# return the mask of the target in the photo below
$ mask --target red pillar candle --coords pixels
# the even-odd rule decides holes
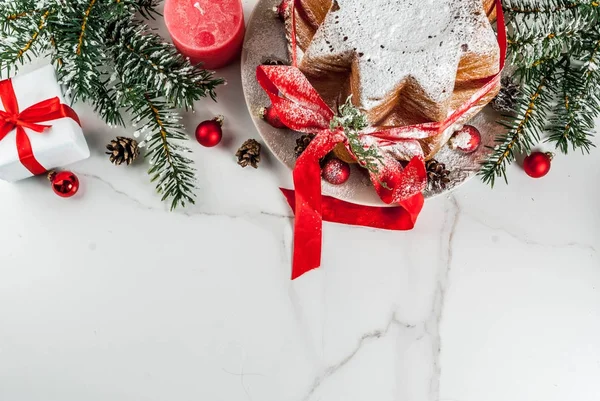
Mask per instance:
[[[225,66],[235,59],[241,50],[245,30],[243,10],[241,0],[166,0],[164,11],[165,23],[175,45],[184,56],[189,57],[192,63],[202,62],[204,68],[215,69]]]

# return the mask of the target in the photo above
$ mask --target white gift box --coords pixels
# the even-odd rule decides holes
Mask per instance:
[[[67,165],[88,158],[90,153],[81,128],[77,122],[70,118],[67,117],[38,123],[42,125],[50,125],[50,128],[41,133],[25,128],[26,133],[30,141],[34,157],[45,169],[49,170]],[[65,101],[52,64],[29,73],[20,75],[12,79],[12,83],[18,104],[21,112],[33,105],[45,100],[58,97],[63,105]],[[11,182],[27,178],[33,175],[20,161],[16,141],[16,129],[13,129],[7,136],[0,140],[0,179]],[[0,110],[5,110],[4,105],[0,101]]]

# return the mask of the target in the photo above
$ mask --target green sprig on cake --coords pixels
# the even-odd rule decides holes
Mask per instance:
[[[332,130],[342,128],[347,136],[350,148],[360,166],[366,169],[371,173],[376,174],[379,172],[380,166],[384,161],[383,157],[379,151],[375,146],[365,147],[360,139],[360,133],[369,126],[367,117],[357,108],[351,103],[351,97],[349,97],[344,104],[339,107],[339,114],[332,119],[330,126]]]

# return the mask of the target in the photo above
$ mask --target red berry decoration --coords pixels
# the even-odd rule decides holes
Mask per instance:
[[[553,158],[553,154],[549,152],[545,153],[539,152],[534,152],[526,157],[524,161],[524,169],[527,175],[533,178],[539,178],[543,177],[548,174],[551,168],[551,162]]]
[[[272,106],[268,106],[270,107],[265,107],[260,110],[260,117],[273,127],[281,129],[283,128],[287,128],[285,124],[283,124],[275,110]]]
[[[224,120],[224,116],[219,116],[213,119],[205,121],[199,124],[197,128],[195,133],[197,141],[203,146],[208,147],[213,147],[217,145],[221,142],[223,134],[222,127]]]
[[[348,181],[351,171],[349,164],[339,159],[331,159],[327,161],[322,169],[322,177],[329,183],[335,185],[339,185],[343,184]]]
[[[52,190],[59,196],[65,198],[69,198],[73,196],[78,192],[79,188],[79,181],[77,177],[74,173],[67,171],[63,171],[59,172],[51,172],[48,174],[48,178],[51,182]]]
[[[476,127],[469,125],[465,125],[462,129],[458,131],[451,137],[450,142],[450,147],[453,149],[459,149],[465,152],[470,153],[476,151],[479,147],[481,143],[481,135],[479,131]]]

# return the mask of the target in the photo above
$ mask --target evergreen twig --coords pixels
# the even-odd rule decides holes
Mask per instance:
[[[331,129],[343,128],[348,140],[350,148],[360,166],[366,169],[371,173],[375,174],[379,173],[380,166],[384,163],[384,158],[378,149],[374,146],[366,147],[361,140],[360,132],[369,126],[367,118],[361,111],[352,104],[350,96],[344,104],[339,107],[339,114],[333,118],[330,125]]]
[[[515,108],[517,112],[517,117],[506,116],[501,123],[508,131],[497,138],[495,146],[491,148],[491,154],[483,164],[479,173],[485,183],[489,184],[493,187],[497,177],[502,177],[507,182],[506,168],[514,161],[516,154],[530,151],[533,146],[539,141],[545,126],[548,113],[551,108],[551,101],[553,94],[553,90],[550,84],[555,74],[556,66],[551,63],[544,63],[531,69],[518,71],[523,77],[522,96],[518,99]]]
[[[505,0],[503,7],[504,11],[511,15],[517,15],[521,14],[528,15],[553,14],[560,13],[572,10],[590,8],[596,8],[600,6],[600,2],[593,0],[572,1],[568,0],[546,0],[545,2],[526,0]]]

